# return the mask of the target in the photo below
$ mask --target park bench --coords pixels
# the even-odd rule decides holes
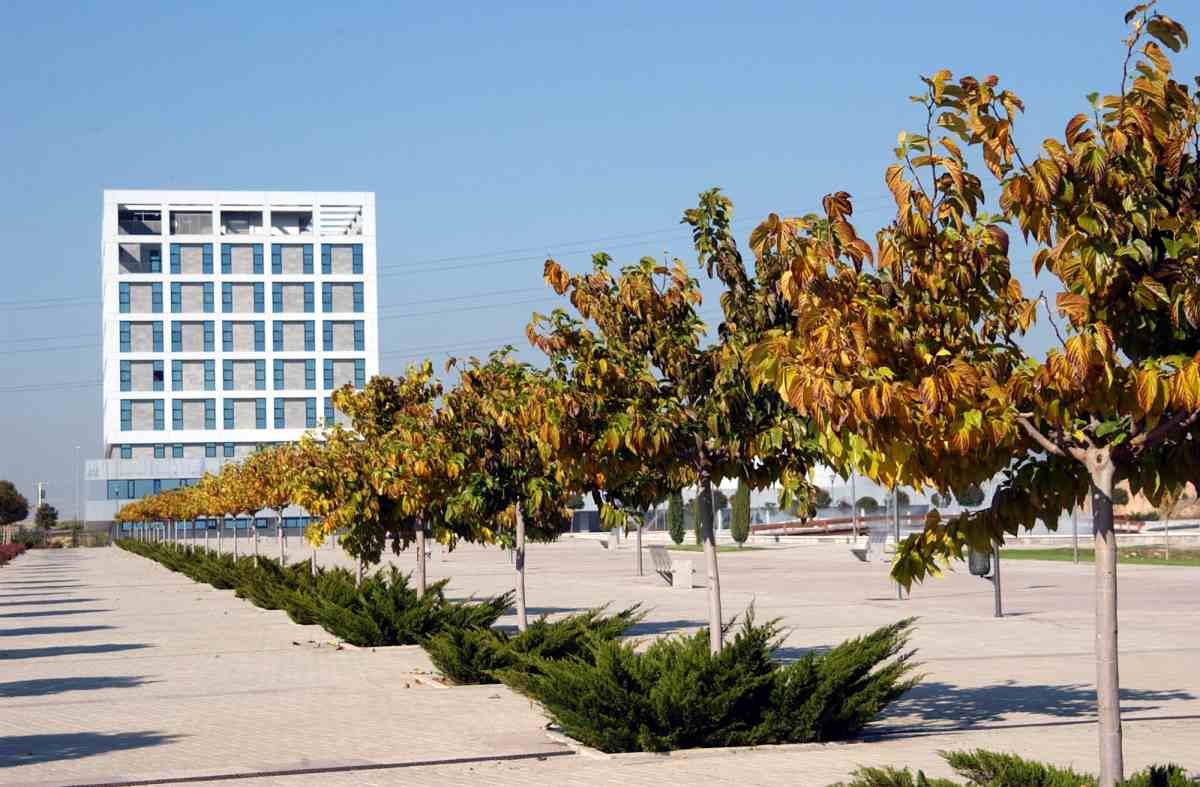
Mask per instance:
[[[881,559],[884,553],[884,548],[889,534],[885,528],[872,528],[868,530],[868,538],[865,548],[851,548],[851,553],[862,562],[869,562],[873,555]]]
[[[672,559],[665,546],[657,545],[652,545],[648,547],[655,570],[670,586],[688,589],[692,586],[693,566],[691,560],[676,561]]]

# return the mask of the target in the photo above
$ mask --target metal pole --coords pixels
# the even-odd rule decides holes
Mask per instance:
[[[1074,564],[1078,564],[1078,511],[1076,507],[1072,507],[1072,538],[1073,560]]]
[[[1000,563],[1000,543],[996,542],[994,546],[994,556],[995,560],[993,581],[995,610],[994,616],[998,618],[1003,617],[1002,604],[1001,578]]]
[[[854,540],[857,540],[859,533],[859,524],[857,500],[856,489],[856,473],[852,471],[850,478],[852,511],[852,527]]]
[[[644,524],[644,519],[638,521],[636,536],[636,551],[637,555],[636,562],[638,576],[643,576],[642,536],[642,531]]]
[[[898,496],[898,487],[893,487],[892,494],[893,516],[893,521],[895,545],[895,550],[898,551],[900,542],[900,518]],[[903,586],[897,581],[896,586],[898,600],[903,600],[904,596],[903,591]]]
[[[75,502],[75,520],[77,524],[81,521],[80,510],[80,471],[79,467],[80,461],[80,452],[81,448],[78,444],[75,448],[75,467],[72,476],[74,480]]]

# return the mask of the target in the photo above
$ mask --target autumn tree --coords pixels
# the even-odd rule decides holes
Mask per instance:
[[[446,522],[445,499],[452,489],[462,462],[453,434],[438,430],[437,405],[444,388],[434,377],[432,364],[427,361],[409,366],[402,377],[373,377],[361,391],[347,385],[334,394],[335,405],[350,418],[351,430],[335,429],[329,439],[326,454],[335,463],[321,471],[321,490],[330,494],[327,520],[323,526],[327,533],[343,527],[349,535],[343,540],[352,553],[376,563],[387,546],[396,554],[414,543],[416,552],[418,593],[424,594],[427,584],[425,555],[427,533],[450,545],[462,535],[470,536],[473,530],[453,527]]]
[[[900,134],[894,163],[884,176],[897,204],[896,218],[879,232],[873,249],[854,231],[850,196],[840,192],[825,198],[822,214],[786,220],[773,215],[755,233],[757,254],[784,260],[791,272],[785,295],[797,314],[795,325],[759,345],[756,375],[816,422],[837,466],[857,469],[889,486],[909,485],[957,493],[1001,473],[988,507],[944,521],[933,511],[923,533],[908,538],[897,551],[892,573],[904,584],[926,577],[969,545],[983,549],[1041,520],[1054,529],[1061,514],[1091,495],[1096,548],[1096,628],[1101,786],[1115,785],[1123,771],[1118,679],[1116,549],[1112,510],[1114,485],[1121,480],[1156,501],[1196,474],[1196,422],[1200,414],[1200,244],[1197,237],[1197,96],[1175,79],[1163,47],[1177,51],[1188,42],[1182,26],[1142,5],[1130,12],[1119,94],[1090,97],[1091,110],[1067,119],[1062,137],[1047,139],[1035,155],[1017,148],[1014,128],[1024,104],[995,77],[954,79],[947,70],[923,79],[921,132]],[[1026,296],[1011,270],[1009,223],[1034,247],[1033,271],[1049,273],[1063,325],[1045,308],[1059,345],[1042,356],[1031,355],[1021,342],[1045,298]],[[984,213],[985,184],[967,165],[978,155],[992,180],[1000,213]]]
[[[498,543],[514,551],[518,627],[525,631],[528,621],[525,587],[526,540],[548,541],[570,528],[571,515],[567,505],[572,494],[581,491],[571,485],[555,450],[560,438],[544,415],[559,393],[551,376],[511,357],[511,347],[493,353],[485,360],[471,358],[461,363],[452,361],[448,368],[459,370],[457,384],[446,390],[438,416],[438,428],[452,437],[459,450],[455,481],[446,498],[446,521],[457,526],[470,526],[473,539]]]
[[[591,487],[613,490],[627,485],[629,477],[649,477],[657,497],[697,484],[697,506],[708,576],[710,649],[715,653],[723,647],[720,583],[713,523],[713,484],[724,478],[742,479],[757,489],[781,482],[785,497],[809,493],[805,476],[817,453],[806,421],[785,405],[775,390],[751,388],[746,366],[751,346],[768,330],[786,323],[791,312],[781,297],[782,266],[760,265],[748,273],[730,228],[732,205],[716,190],[702,194],[697,208],[685,212],[702,269],[724,286],[720,300],[724,317],[712,338],[696,310],[702,301],[699,284],[680,260],[665,266],[648,257],[613,274],[609,255],[595,254],[591,272],[572,275],[551,259],[545,265],[545,278],[558,294],[569,296],[572,310],[559,309],[547,316],[536,316],[528,331],[530,339],[550,358],[550,369],[566,390],[560,423],[553,433],[567,462],[586,467],[578,476]]]

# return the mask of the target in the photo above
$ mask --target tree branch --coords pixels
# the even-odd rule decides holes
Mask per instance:
[[[1048,319],[1056,336],[1065,350],[1066,343],[1054,318],[1046,297],[1044,291],[1039,294],[1039,300],[1041,300],[1048,316]]]
[[[1026,416],[1022,415],[1018,415],[1017,420],[1018,424],[1022,427],[1029,437],[1039,444],[1048,454],[1059,456],[1066,456],[1064,449],[1040,432]]]
[[[1179,412],[1169,419],[1158,424],[1154,429],[1136,436],[1129,444],[1128,454],[1135,457],[1163,442],[1175,432],[1179,430],[1185,430],[1195,424],[1200,417],[1200,411],[1184,411]]]

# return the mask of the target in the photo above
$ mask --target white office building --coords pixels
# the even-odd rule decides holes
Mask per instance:
[[[360,387],[379,370],[375,202],[373,192],[104,191],[101,241],[103,458],[86,462],[89,493],[86,512],[89,523],[108,522],[125,501],[190,483],[265,444],[293,441],[337,418],[330,394],[347,382]]]

